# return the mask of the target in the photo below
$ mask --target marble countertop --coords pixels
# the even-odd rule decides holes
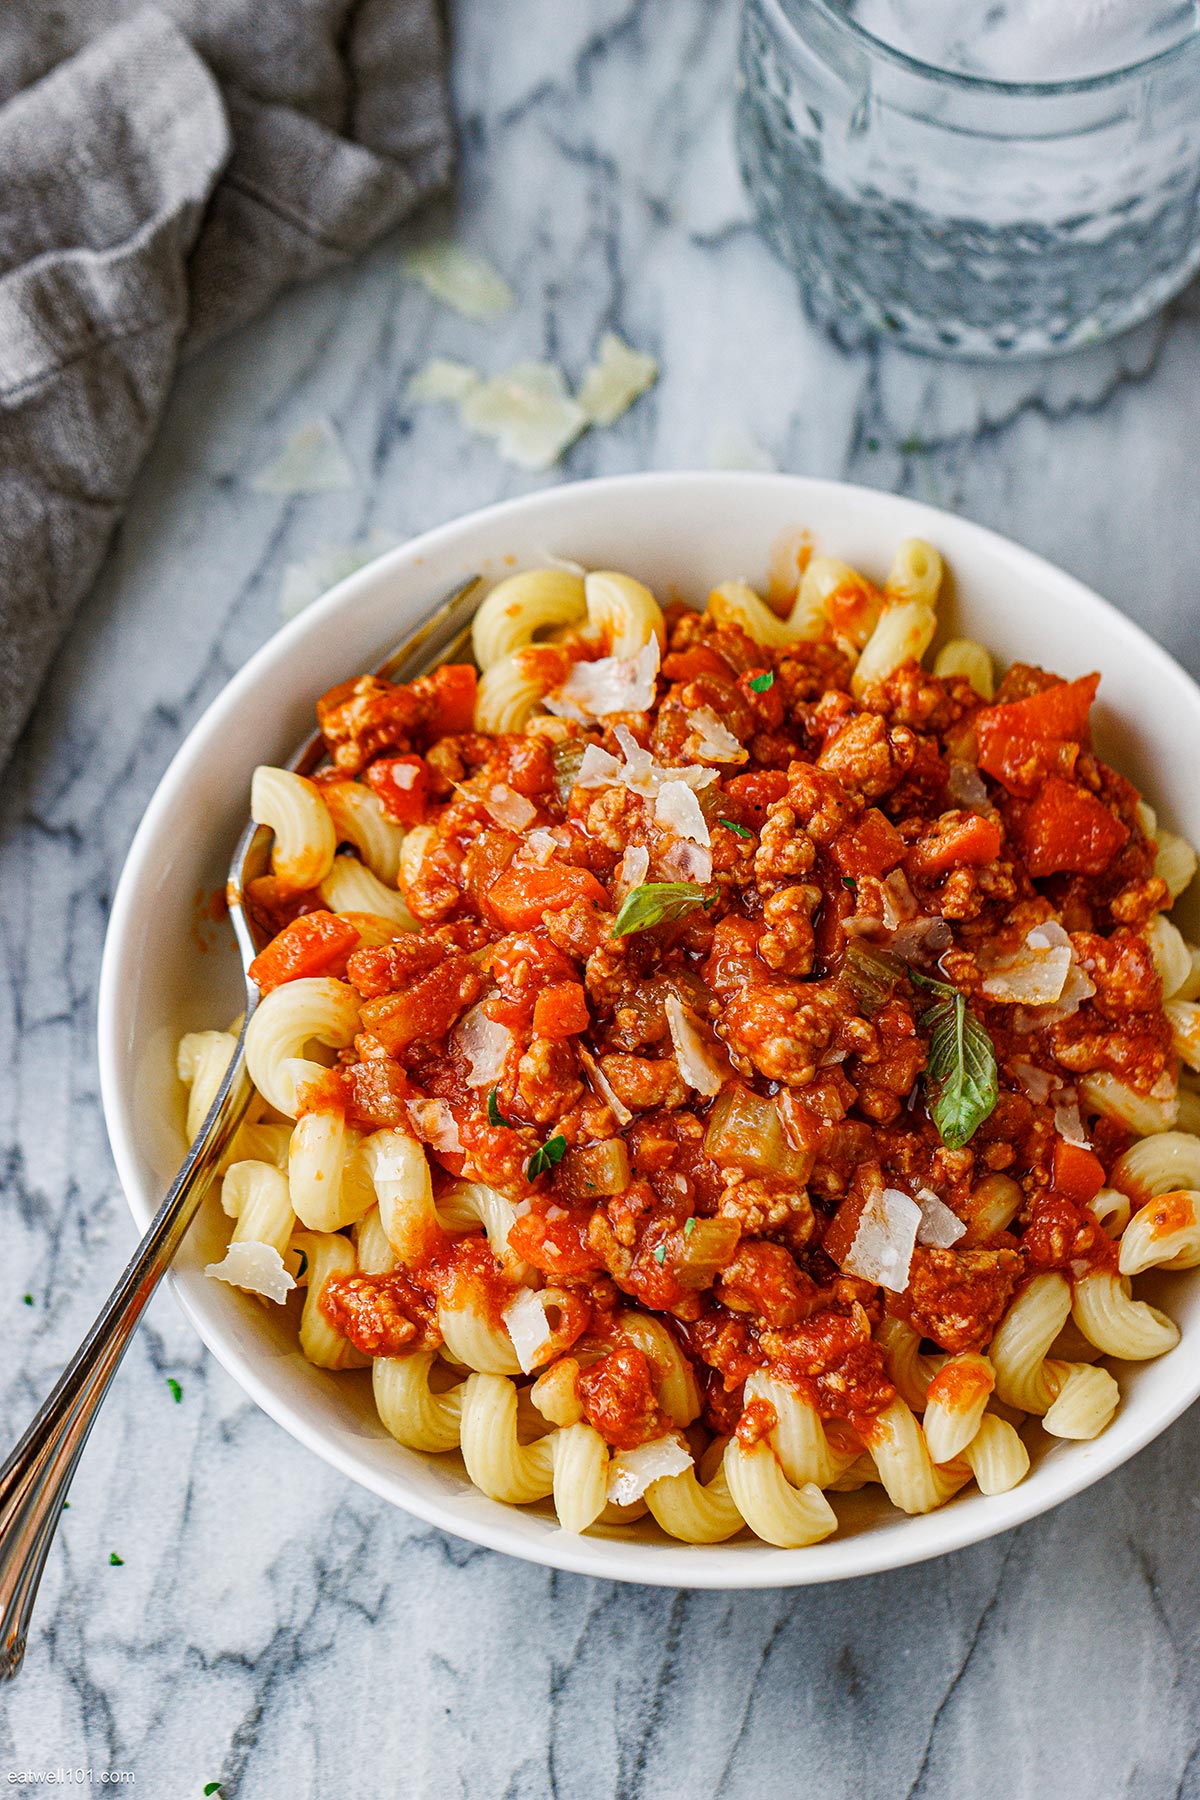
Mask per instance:
[[[1121,344],[1054,365],[985,372],[836,344],[807,323],[795,284],[754,232],[731,154],[734,0],[459,0],[454,65],[464,155],[454,229],[511,276],[520,307],[497,324],[467,323],[401,279],[399,242],[285,301],[266,319],[187,368],[102,580],[52,677],[2,795],[0,1185],[4,1237],[0,1401],[5,1439],[16,1433],[84,1330],[134,1242],[100,1118],[94,1045],[96,980],[109,897],[136,823],[177,742],[221,684],[277,626],[283,569],[328,545],[400,539],[480,504],[564,477],[707,464],[739,438],[779,467],[909,492],[980,520],[1043,552],[1116,600],[1199,674],[1200,301],[1195,293]],[[1200,1415],[1193,1413],[1100,1487],[1017,1532],[925,1567],[827,1589],[728,1595],[624,1588],[526,1566],[440,1535],[353,1487],[266,1420],[208,1357],[166,1293],[156,1300],[92,1438],[48,1567],[24,1675],[0,1696],[0,1784],[48,1770],[133,1774],[130,1791],[153,1800],[188,1800],[219,1779],[226,1800],[411,1797],[826,1797],[1189,1800],[1200,1794]],[[615,429],[590,434],[545,478],[514,471],[442,410],[407,405],[406,381],[434,353],[500,368],[522,356],[552,356],[576,379],[607,327],[661,358],[661,382]],[[357,473],[353,488],[306,498],[264,497],[247,483],[299,424],[333,419]]]

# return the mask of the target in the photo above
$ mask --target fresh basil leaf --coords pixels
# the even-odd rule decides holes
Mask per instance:
[[[768,691],[773,685],[775,677],[773,671],[767,671],[750,680],[748,685],[755,693],[762,693]]]
[[[911,972],[916,983],[937,993],[937,1001],[923,1014],[922,1027],[931,1033],[926,1078],[927,1098],[931,1115],[946,1148],[962,1149],[994,1109],[999,1095],[996,1055],[989,1034],[967,1007],[964,996],[951,986]]]
[[[532,1181],[556,1165],[562,1160],[567,1148],[567,1143],[564,1135],[558,1134],[548,1140],[529,1159],[526,1168],[527,1178]]]
[[[704,887],[690,882],[670,883],[644,883],[631,890],[620,907],[612,928],[612,935],[621,936],[677,921],[694,908],[709,903]]]
[[[728,818],[718,817],[717,822],[730,830],[743,839],[752,839],[754,834],[749,828]]]
[[[487,1115],[489,1123],[493,1126],[501,1126],[515,1129],[514,1122],[510,1121],[501,1113],[497,1099],[498,1089],[489,1090],[487,1098]]]

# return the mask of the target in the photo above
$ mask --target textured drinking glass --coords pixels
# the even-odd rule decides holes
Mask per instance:
[[[835,0],[744,0],[738,128],[741,169],[771,244],[799,271],[821,320],[842,325],[855,320],[922,351],[978,357],[1035,356],[1103,339],[1158,310],[1200,264],[1200,33],[1131,68],[1076,81],[1040,84],[999,82],[935,69],[893,50],[858,27]]]

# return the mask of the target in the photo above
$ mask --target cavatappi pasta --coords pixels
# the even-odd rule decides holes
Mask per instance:
[[[222,1199],[234,1227],[218,1277],[297,1309],[300,1349],[328,1371],[370,1366],[378,1417],[400,1443],[431,1455],[457,1451],[478,1488],[515,1506],[550,1501],[570,1532],[646,1519],[688,1543],[718,1543],[744,1530],[785,1548],[812,1544],[837,1530],[836,1495],[876,1482],[904,1513],[936,1508],[969,1484],[997,1495],[1028,1472],[1025,1419],[1064,1439],[1095,1437],[1121,1402],[1112,1364],[1170,1353],[1179,1328],[1133,1288],[1145,1271],[1200,1266],[1199,954],[1165,913],[1196,871],[1196,856],[1092,750],[1088,719],[1098,677],[1065,679],[1019,663],[1001,674],[982,644],[951,639],[922,667],[936,634],[942,560],[928,543],[901,544],[882,587],[831,556],[810,556],[784,605],[730,579],[696,612],[618,571],[532,570],[501,581],[479,607],[472,666],[449,666],[404,687],[363,676],[318,702],[330,766],[310,780],[265,767],[253,776],[252,815],[274,830],[273,868],[248,899],[270,942],[253,968],[263,996],[248,1026],[247,1061],[260,1100],[226,1158]],[[196,1131],[236,1041],[214,1030],[183,1039],[178,1064]]]

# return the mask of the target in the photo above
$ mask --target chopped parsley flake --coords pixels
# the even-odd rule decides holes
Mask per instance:
[[[655,1259],[661,1266],[665,1261],[665,1245],[659,1244],[655,1249],[653,1253]]]
[[[857,883],[854,877],[847,875],[841,877],[843,885],[853,894],[857,895]]]
[[[749,828],[728,818],[721,817],[716,821],[730,830],[740,837],[746,839],[751,839],[754,834]]]
[[[115,1551],[110,1553],[109,1561],[111,1566],[124,1566],[124,1560]]]
[[[696,1221],[694,1217],[689,1217],[684,1226],[684,1234],[685,1238],[689,1238],[695,1227]]]
[[[206,1784],[202,1790],[204,1797],[209,1797],[220,1793],[222,1783],[214,1781]]]
[[[32,1294],[27,1293],[22,1296],[24,1304],[30,1307],[34,1306],[34,1299]]]
[[[558,1134],[546,1141],[530,1158],[526,1167],[527,1178],[532,1181],[561,1161],[567,1148],[567,1142],[563,1134]]]
[[[174,1378],[167,1378],[167,1385],[176,1404],[181,1403],[182,1397],[182,1388],[180,1383]]]
[[[773,671],[767,671],[749,680],[749,686],[755,693],[764,693],[772,687],[775,679]]]

